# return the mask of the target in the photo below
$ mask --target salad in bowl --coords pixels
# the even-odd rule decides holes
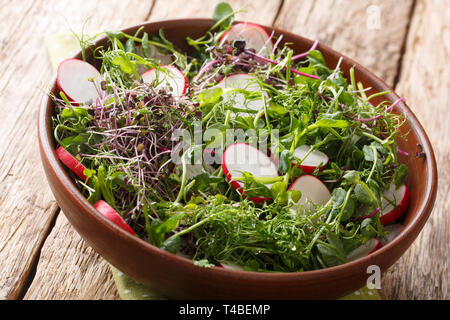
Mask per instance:
[[[337,266],[371,254],[391,240],[403,227],[398,221],[406,213],[412,194],[405,182],[409,167],[399,162],[399,155],[408,156],[396,143],[406,135],[401,129],[406,120],[404,116],[392,111],[403,99],[392,102],[382,98],[390,91],[371,93],[358,81],[353,67],[348,78],[338,65],[328,68],[317,41],[305,52],[295,52],[281,35],[270,34],[261,26],[247,22],[233,23],[233,12],[224,15],[201,37],[185,39],[191,50],[187,53],[174,45],[161,28],[158,34],[150,35],[141,28],[132,34],[119,31],[106,31],[109,46],[92,47],[83,42],[82,58],[62,60],[57,72],[58,94],[50,94],[55,108],[52,120],[53,135],[57,144],[56,155],[65,166],[78,190],[101,214],[132,235],[164,250],[193,260],[197,266],[261,272],[300,272]],[[88,51],[94,58],[93,64],[83,59]]]

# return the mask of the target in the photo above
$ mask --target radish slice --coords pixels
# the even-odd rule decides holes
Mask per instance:
[[[65,149],[61,146],[56,150],[56,154],[59,160],[80,178],[84,181],[86,181],[87,177],[83,173],[86,168],[74,157]]]
[[[225,91],[227,89],[240,89],[245,90],[251,92],[262,92],[262,88],[255,80],[251,75],[243,73],[239,73],[226,76],[224,79],[217,84],[217,87],[221,88]],[[243,94],[238,92],[230,92],[222,94],[224,98],[233,101],[234,107],[241,109],[248,109],[252,110],[257,111],[261,110],[264,106],[264,101],[262,97],[257,99],[247,100]]]
[[[361,258],[370,254],[382,247],[382,244],[380,240],[376,238],[372,238],[365,243],[359,247],[350,252],[347,256],[347,261],[352,261]]]
[[[397,189],[395,185],[391,184],[388,190],[383,193],[382,200],[382,208],[380,216],[381,223],[384,225],[388,224],[401,217],[406,211],[408,207],[411,197],[408,187],[404,184]],[[394,208],[393,203],[396,203]]]
[[[246,49],[254,49],[257,53],[266,57],[270,56],[273,46],[269,35],[264,28],[256,24],[250,23],[239,23],[234,25],[222,36],[221,41],[221,45],[226,41],[231,43],[236,40],[244,40],[246,43]]]
[[[185,94],[189,84],[188,80],[182,72],[173,66],[166,65],[161,67],[165,70],[161,71],[153,69],[146,72],[141,75],[143,82],[152,84],[156,84],[155,89],[160,89],[164,87],[169,87],[171,93],[176,97],[180,97]]]
[[[268,156],[258,149],[246,143],[236,143],[228,146],[222,157],[222,168],[225,175],[231,186],[245,196],[244,187],[244,183],[233,179],[237,177],[242,177],[242,173],[245,172],[251,173],[255,177],[278,177],[278,171],[276,166]],[[263,202],[269,199],[262,197],[249,199],[255,202]],[[266,184],[269,189],[272,184]]]
[[[59,64],[57,71],[57,84],[60,91],[64,92],[68,99],[74,102],[87,103],[89,100],[91,103],[100,97],[99,90],[101,90],[101,85],[102,77],[99,71],[92,65],[84,61],[77,59],[66,59]]]
[[[330,192],[323,182],[314,176],[310,175],[303,175],[298,178],[293,182],[289,188],[289,190],[297,190],[301,192],[301,199],[296,203],[306,203],[308,198],[314,203],[324,205],[328,202],[331,197],[331,193]]]
[[[104,216],[112,222],[121,228],[130,233],[135,236],[135,233],[131,228],[115,210],[106,202],[102,200],[98,200],[93,206]]]
[[[383,246],[384,245],[385,245],[393,240],[397,235],[401,233],[405,227],[401,224],[392,224],[384,227],[384,231],[388,231],[388,234],[380,240]]]
[[[329,159],[327,155],[321,151],[315,150],[310,153],[305,159],[304,158],[309,151],[311,147],[307,145],[302,145],[295,149],[294,156],[303,161],[300,166],[304,172],[309,174],[313,172],[316,168],[320,166],[319,171],[323,169],[327,164]]]
[[[219,267],[226,269],[238,271],[244,271],[244,268],[234,263],[226,261],[222,261],[224,262],[220,262]]]

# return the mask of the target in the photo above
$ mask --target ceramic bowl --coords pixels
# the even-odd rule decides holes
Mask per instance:
[[[409,132],[406,140],[398,139],[399,148],[409,153],[409,156],[399,156],[401,161],[409,167],[409,175],[406,182],[411,191],[411,203],[401,222],[406,227],[394,240],[370,255],[348,263],[330,268],[312,271],[291,273],[262,273],[230,270],[217,267],[207,268],[196,266],[189,260],[162,250],[124,231],[102,216],[79,192],[56,157],[51,120],[54,110],[54,103],[45,94],[39,111],[38,132],[42,163],[53,194],[66,217],[85,241],[110,263],[125,273],[148,286],[161,294],[171,298],[194,299],[335,299],[354,291],[365,285],[368,277],[367,268],[371,265],[378,265],[383,272],[401,257],[416,238],[430,215],[435,199],[437,187],[437,176],[435,159],[431,144],[422,126],[405,102],[398,104],[394,111],[405,115],[408,121],[402,128],[403,132]],[[185,37],[197,38],[204,34],[214,22],[208,19],[181,19],[147,23],[122,30],[132,35],[141,25],[149,35],[156,34],[160,28],[164,29],[166,37],[182,50],[190,50],[185,41]],[[348,78],[350,67],[355,66],[356,78],[366,87],[372,87],[370,93],[391,90],[383,81],[355,61],[320,43],[318,48],[323,54],[328,66],[333,69],[343,56],[341,67]],[[270,27],[264,27],[268,33],[274,32],[275,36],[283,34],[283,41],[291,43],[295,53],[305,52],[312,46],[313,41],[288,32]],[[395,102],[399,97],[394,91],[383,98]],[[97,41],[96,46],[107,45],[107,39]],[[56,80],[52,82],[52,92],[57,92]],[[423,157],[415,157],[418,151],[422,152]],[[82,53],[78,53],[74,58],[80,58]]]

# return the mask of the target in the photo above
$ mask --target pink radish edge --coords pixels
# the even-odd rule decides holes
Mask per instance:
[[[63,147],[61,146],[56,150],[56,154],[59,160],[68,168],[80,178],[84,181],[86,181],[87,177],[84,173],[85,167],[74,157]]]
[[[406,211],[409,205],[411,198],[411,194],[409,188],[405,185],[407,184],[403,184],[400,188],[404,188],[404,192],[402,197],[400,201],[398,202],[399,199],[395,199],[397,202],[395,207],[387,212],[383,211],[380,215],[380,220],[383,225],[386,225],[400,218]],[[393,185],[391,185],[389,190],[386,192],[390,192],[393,187]]]
[[[178,95],[176,96],[180,97],[184,95],[189,87],[189,81],[187,77],[177,68],[171,65],[164,65],[160,67],[170,69],[176,72],[183,78],[184,82],[184,86],[182,92]],[[154,69],[150,69],[140,75],[145,83],[144,77],[145,79],[146,75],[153,75],[158,70]]]
[[[62,72],[63,74],[62,68],[68,63],[75,62],[83,65],[90,68],[92,72],[86,79],[86,81],[90,81],[88,79],[94,76],[99,76],[99,79],[101,79],[101,75],[99,71],[91,64],[79,59],[73,58],[69,58],[71,59],[66,59],[61,62],[58,66],[57,71],[57,75],[56,79],[57,85],[60,91],[62,91],[71,102],[84,102],[90,99],[93,99],[97,97],[94,93],[92,96],[80,99],[76,99],[70,91],[66,86],[66,85],[62,83]],[[94,85],[89,82],[92,86]],[[79,70],[79,68],[76,69]],[[98,91],[97,94],[98,96]]]
[[[135,232],[131,228],[123,219],[108,203],[103,200],[98,200],[93,206],[104,216],[119,227],[133,235],[135,235]]]
[[[233,25],[230,29],[223,34],[219,42],[222,43],[226,38],[230,32],[231,28],[242,25],[246,27],[248,26],[253,27],[257,29],[265,35],[267,41],[269,38],[270,40],[270,36],[268,32],[261,26],[257,24],[249,22],[241,22],[243,23],[238,23]]]

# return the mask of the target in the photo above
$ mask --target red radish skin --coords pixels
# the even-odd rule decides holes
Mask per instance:
[[[328,156],[324,153],[318,150],[314,150],[307,156],[299,167],[307,174],[311,174],[316,168],[320,166],[319,171],[323,170],[327,164],[329,160]],[[297,147],[294,151],[294,156],[301,160],[302,160],[309,151],[311,147],[308,145],[304,145]]]
[[[160,67],[167,69],[169,74],[167,74],[164,72],[159,72],[155,69],[151,69],[145,72],[141,75],[143,82],[150,83],[158,79],[158,75],[162,75],[162,79],[160,79],[160,83],[155,87],[159,89],[167,85],[169,85],[172,89],[172,93],[175,97],[179,98],[185,94],[189,86],[189,82],[187,78],[180,70],[173,66],[169,65],[165,65]]]
[[[220,41],[221,45],[226,41],[232,42],[236,40],[246,40],[246,49],[254,49],[258,53],[266,57],[270,55],[273,48],[273,45],[270,39],[271,38],[264,28],[256,24],[247,22],[245,23],[239,23],[234,25],[222,36]]]
[[[59,160],[82,180],[86,182],[87,178],[84,174],[85,167],[74,157],[64,148],[61,146],[56,150],[56,154]]]
[[[391,184],[389,189],[382,195],[390,200],[395,201],[396,207],[392,206],[384,197],[382,200],[382,212],[380,215],[380,220],[383,225],[387,225],[400,218],[406,211],[409,205],[411,198],[411,194],[409,188],[404,184],[397,189],[394,184]]]
[[[305,203],[308,198],[313,202],[319,204],[324,205],[328,202],[331,197],[331,193],[323,182],[316,177],[311,175],[304,175],[299,177],[293,182],[289,188],[289,190],[297,190],[302,193],[301,197],[298,203]]]
[[[103,200],[98,200],[93,206],[104,216],[109,220],[121,228],[133,235],[135,235],[135,233],[131,228],[123,219],[108,203]]]
[[[347,260],[350,261],[356,260],[365,256],[369,255],[374,252],[381,248],[383,246],[380,240],[376,238],[372,238],[365,243],[359,247],[355,249],[347,255]]]
[[[92,65],[82,60],[76,59],[66,59],[59,64],[57,71],[57,85],[60,91],[61,91],[66,95],[69,100],[75,103],[83,103],[89,101],[93,102],[100,97],[98,90],[101,90],[101,84],[102,77],[99,71]],[[91,81],[89,81],[90,78],[94,80],[95,84]]]
[[[389,233],[384,237],[380,239],[380,240],[383,246],[389,243],[403,231],[405,227],[401,224],[391,224],[384,227],[384,231],[386,231]]]
[[[234,175],[240,174],[245,171],[250,173],[257,177],[277,177],[278,175],[277,167],[268,156],[258,149],[246,143],[235,143],[228,147],[223,154],[222,159],[222,169],[227,180],[233,188],[245,197],[247,197],[243,187],[243,183],[233,179],[233,171],[235,171]],[[272,198],[256,197],[248,199],[256,203],[262,203]],[[244,156],[253,154],[253,158],[249,159],[251,157],[243,159]],[[255,155],[258,160],[263,160],[258,163],[254,163],[256,159],[254,159]],[[238,162],[233,162],[237,156],[238,158]]]
[[[216,86],[223,89],[231,89],[233,88],[246,90],[250,92],[262,92],[262,88],[253,80],[255,80],[251,75],[244,73],[237,73],[226,76]],[[234,107],[241,109],[248,109],[258,111],[264,108],[264,99],[258,99],[247,101],[242,93],[230,93],[228,94],[224,94],[224,96],[229,95],[229,96],[234,94]],[[263,92],[268,100],[268,97],[267,93]]]

